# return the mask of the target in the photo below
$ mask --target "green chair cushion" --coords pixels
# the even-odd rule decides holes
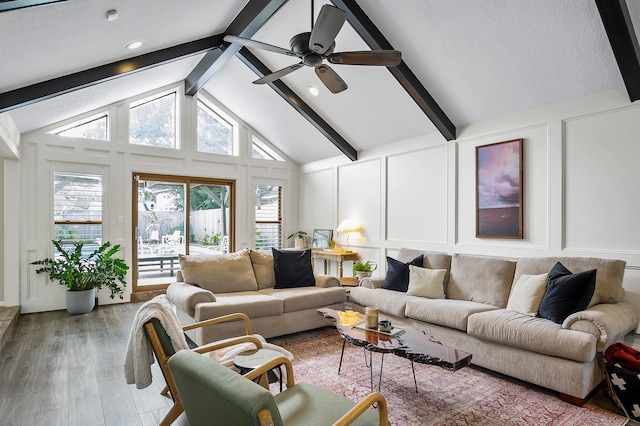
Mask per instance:
[[[339,419],[349,410],[355,406],[354,402],[333,392],[311,384],[301,383],[274,396],[283,421],[286,426],[324,426],[332,424]],[[379,425],[378,413],[371,408],[356,420],[352,425]]]

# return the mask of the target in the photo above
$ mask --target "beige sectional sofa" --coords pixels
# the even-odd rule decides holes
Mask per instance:
[[[624,335],[637,326],[639,317],[633,306],[623,301],[624,293],[622,282],[625,266],[625,261],[577,257],[513,259],[427,252],[403,249],[398,253],[397,260],[408,262],[422,254],[424,268],[446,270],[443,283],[446,299],[431,299],[382,288],[384,278],[370,278],[362,280],[361,285],[350,290],[350,298],[355,310],[363,312],[366,306],[376,306],[383,315],[397,322],[423,330],[444,344],[473,354],[473,364],[559,392],[565,400],[579,404],[603,381],[602,352],[612,343],[623,340]],[[595,290],[586,309],[571,314],[560,323],[507,308],[512,290],[519,279],[548,273],[558,261],[573,273],[596,269]]]
[[[288,283],[289,288],[277,288],[273,254],[251,250],[245,250],[234,253],[204,256],[200,255],[180,255],[181,270],[177,275],[177,281],[169,285],[166,296],[176,307],[178,315],[183,325],[241,311],[250,317],[254,332],[266,338],[322,327],[333,323],[317,314],[317,309],[325,307],[343,310],[347,294],[336,277],[312,274],[309,254],[308,265],[312,286],[297,287],[295,283]],[[198,329],[198,333],[189,336],[201,344],[244,333],[243,323],[233,322]]]

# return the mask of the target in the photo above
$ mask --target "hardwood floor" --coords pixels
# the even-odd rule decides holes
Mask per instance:
[[[130,328],[140,303],[102,306],[87,315],[72,316],[65,311],[59,311],[21,315],[14,340],[6,343],[0,355],[0,424],[9,426],[18,425],[76,425],[80,426],[103,425],[157,425],[172,405],[171,396],[160,396],[160,390],[165,384],[156,362],[152,367],[154,382],[146,389],[136,389],[135,385],[127,385],[124,378],[123,363]],[[189,425],[184,413],[174,425]]]

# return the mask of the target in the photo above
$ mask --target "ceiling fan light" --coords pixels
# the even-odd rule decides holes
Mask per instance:
[[[314,96],[319,96],[320,91],[319,90],[317,87],[313,86],[309,86],[308,89],[309,93]]]

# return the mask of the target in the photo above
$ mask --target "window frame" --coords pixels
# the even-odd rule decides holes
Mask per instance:
[[[54,186],[56,174],[77,174],[100,175],[102,180],[102,207],[100,224],[102,229],[101,238],[103,243],[109,240],[109,229],[110,231],[109,220],[105,219],[109,210],[110,201],[110,197],[106,188],[109,188],[110,183],[109,168],[105,166],[93,166],[76,164],[58,163],[51,163],[49,173],[49,183],[47,192],[50,218],[48,222],[49,224],[48,228],[50,236],[49,240],[55,239],[55,229],[56,225],[55,214],[55,203]],[[48,249],[53,255],[53,247],[51,244]],[[91,222],[87,221],[86,224],[98,224]],[[67,221],[60,224],[67,224]]]
[[[221,155],[229,157],[237,157],[240,155],[239,142],[239,122],[227,113],[212,100],[208,97],[203,95],[204,96],[198,96],[195,102],[194,114],[195,116],[195,136],[194,141],[195,145],[194,150],[198,153],[217,155]],[[223,154],[204,151],[200,151],[198,148],[198,108],[201,102],[204,108],[208,108],[212,113],[230,126],[232,138],[231,143],[231,154]]]
[[[128,145],[135,147],[151,148],[167,150],[178,150],[182,149],[182,122],[183,118],[181,113],[183,109],[182,105],[184,94],[180,87],[171,87],[173,88],[156,91],[151,93],[146,93],[143,95],[132,99],[128,102],[126,111],[127,117],[127,137],[126,141]],[[152,145],[139,144],[131,142],[131,110],[134,108],[170,95],[175,95],[174,112],[174,124],[175,138],[173,147],[167,147]]]

